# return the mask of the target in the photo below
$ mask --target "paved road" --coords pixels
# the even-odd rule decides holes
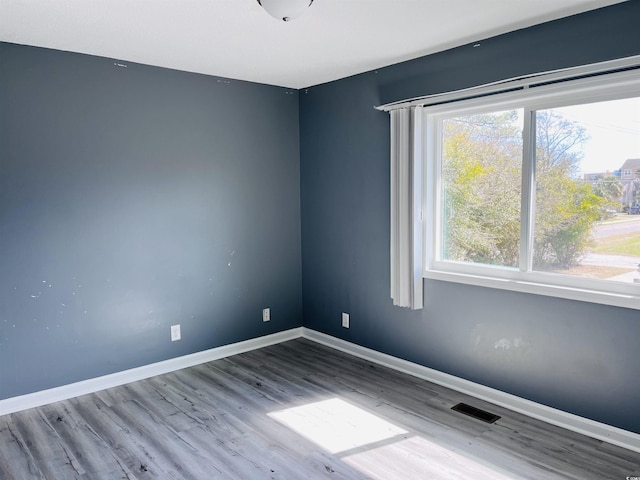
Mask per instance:
[[[604,238],[610,236],[620,235],[628,233],[637,232],[640,234],[640,215],[631,215],[621,214],[617,216],[615,221],[602,224],[595,227],[592,234],[594,238]]]

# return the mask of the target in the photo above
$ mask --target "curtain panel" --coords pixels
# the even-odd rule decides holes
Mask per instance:
[[[409,107],[390,111],[391,153],[390,171],[391,181],[390,215],[391,225],[390,246],[391,296],[394,305],[414,309],[423,308],[422,273],[423,266],[422,257],[422,149],[422,107]]]

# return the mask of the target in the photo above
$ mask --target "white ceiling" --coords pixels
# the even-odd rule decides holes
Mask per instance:
[[[303,88],[352,75],[546,21],[620,2],[620,0],[316,0],[303,16],[287,23],[273,19],[253,0],[0,0],[0,41],[58,49],[212,75],[295,88]]]

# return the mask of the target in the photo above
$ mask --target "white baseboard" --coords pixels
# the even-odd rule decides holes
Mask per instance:
[[[324,345],[367,360],[452,389],[560,427],[586,435],[633,451],[640,452],[640,435],[615,427],[562,411],[466,380],[373,350],[303,327],[302,337]]]
[[[68,399],[137,381],[215,360],[237,354],[298,338],[302,336],[302,327],[219,347],[147,365],[54,388],[23,395],[6,399],[0,401],[0,415],[3,415]]]
[[[370,349],[304,327],[300,327],[281,332],[207,350],[128,370],[71,384],[2,400],[0,400],[0,416],[76,397],[204,363],[302,337],[355,356],[414,376],[498,405],[523,414],[633,451],[640,452],[640,435],[615,427],[588,419],[540,404],[497,390]]]

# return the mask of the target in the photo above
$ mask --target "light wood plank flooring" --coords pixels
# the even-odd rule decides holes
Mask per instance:
[[[1,480],[26,479],[294,479],[458,480],[463,479],[483,480],[528,479],[623,480],[628,476],[640,475],[640,454],[573,433],[392,370],[350,356],[303,339],[288,342],[62,402],[0,417],[0,476]],[[450,410],[457,402],[465,402],[503,417],[491,425]]]

